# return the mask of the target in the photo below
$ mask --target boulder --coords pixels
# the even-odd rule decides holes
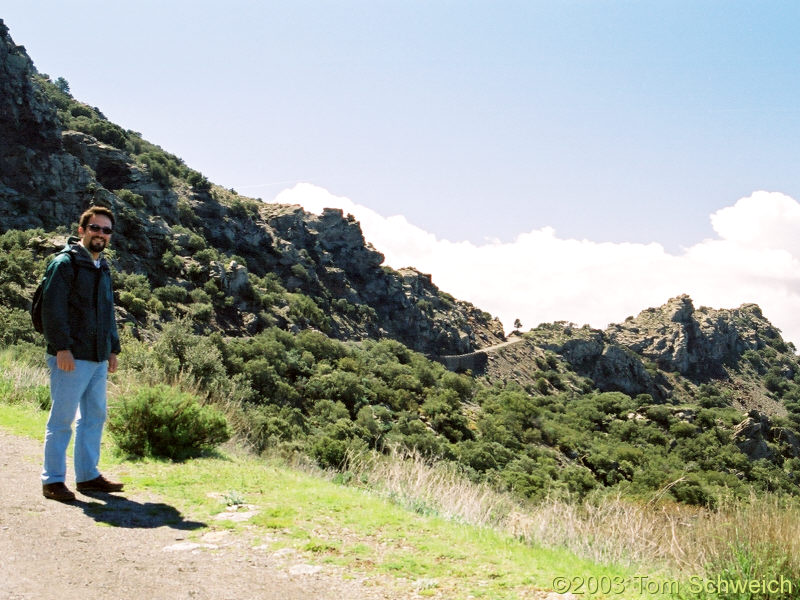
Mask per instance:
[[[752,411],[748,417],[736,426],[733,432],[733,442],[738,448],[752,460],[765,459],[773,459],[774,453],[767,443],[771,428],[769,420],[765,415],[761,415]]]

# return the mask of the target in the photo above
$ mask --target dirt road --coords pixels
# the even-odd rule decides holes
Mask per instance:
[[[60,503],[44,499],[38,477],[41,461],[41,447],[38,442],[0,431],[0,600],[85,600],[90,597],[102,600],[167,600],[186,599],[225,600],[365,599],[414,598],[377,582],[346,578],[332,567],[305,564],[299,554],[275,552],[264,546],[254,548],[244,535],[215,529],[198,538],[190,534],[206,525],[179,514],[175,508],[135,491],[119,495],[79,495],[74,503]]]

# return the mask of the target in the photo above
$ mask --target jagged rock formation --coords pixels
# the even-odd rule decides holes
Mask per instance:
[[[364,240],[359,224],[338,210],[327,210],[318,216],[305,213],[300,207],[264,204],[212,186],[196,172],[182,178],[154,163],[154,157],[135,153],[136,146],[157,150],[158,157],[184,173],[190,171],[175,157],[106,121],[100,112],[64,96],[58,107],[44,91],[45,83],[22,46],[14,44],[5,25],[0,20],[0,230],[42,228],[47,232],[76,222],[81,212],[94,202],[111,206],[118,215],[114,240],[117,270],[146,275],[153,288],[169,285],[192,290],[210,280],[234,300],[231,306],[218,308],[209,322],[228,335],[253,334],[265,325],[263,302],[255,301],[248,276],[274,274],[287,293],[308,296],[327,315],[326,332],[340,339],[394,338],[416,350],[433,355],[466,353],[504,340],[501,323],[475,307],[441,292],[428,276],[411,268],[395,271],[381,266],[384,257]],[[101,141],[86,131],[65,130],[59,109],[74,115],[92,115],[114,145]],[[295,318],[285,306],[268,307],[269,320],[288,329],[321,325]],[[167,252],[180,254],[173,272],[167,274],[161,260]],[[138,317],[122,303],[121,314],[130,321],[147,317],[143,308]],[[198,260],[194,254],[206,247],[214,248],[215,257]],[[52,242],[53,249],[63,242],[63,234]]]
[[[752,460],[766,459],[771,460],[780,454],[777,445],[783,446],[786,454],[795,458],[800,457],[800,441],[792,431],[784,427],[776,427],[768,416],[757,411],[750,411],[746,419],[737,425],[733,432],[733,443]]]
[[[599,389],[605,391],[621,391],[629,395],[649,394],[660,401],[669,395],[666,381],[654,370],[648,370],[642,358],[634,350],[613,342],[605,332],[585,327],[579,328],[563,323],[555,323],[547,326],[542,326],[527,335],[531,344],[555,353],[580,375],[590,378]]]
[[[67,222],[74,217],[72,207],[87,204],[91,176],[78,160],[64,151],[59,122],[56,111],[32,80],[35,69],[23,46],[17,46],[9,36],[7,28],[0,19],[0,144],[0,215],[4,228],[25,227],[33,223],[40,226],[54,221]]]
[[[605,333],[610,342],[630,349],[647,360],[655,362],[659,368],[669,371],[676,371],[685,376],[699,379],[720,376],[724,373],[724,367],[734,365],[745,351],[762,349],[769,341],[780,339],[780,333],[763,316],[759,307],[754,304],[745,304],[737,309],[717,310],[702,307],[696,311],[689,296],[683,295],[672,299],[660,308],[650,308],[622,324],[611,326]]]
[[[785,414],[785,409],[766,395],[762,386],[754,384],[745,374],[751,367],[745,356],[770,347],[774,353],[786,357],[781,363],[781,375],[790,379],[795,376],[797,362],[790,345],[783,342],[779,331],[765,318],[757,304],[746,304],[736,309],[695,308],[689,295],[681,295],[656,308],[649,308],[619,324],[613,324],[604,331],[560,322],[541,326],[525,335],[530,345],[553,352],[576,372],[590,379],[597,388],[604,391],[621,391],[630,395],[649,394],[657,401],[676,401],[682,397],[680,385],[697,385],[711,381],[727,383],[732,391],[734,404],[744,409],[756,408],[770,414]]]
[[[500,323],[468,303],[455,300],[438,290],[430,276],[411,268],[396,271],[381,267],[385,257],[364,240],[360,225],[350,216],[344,217],[340,209],[326,209],[321,216],[309,215],[297,206],[264,205],[260,212],[266,221],[258,228],[272,240],[268,246],[265,238],[254,250],[259,253],[261,263],[267,271],[283,273],[286,288],[319,297],[327,293],[349,307],[367,306],[374,310],[374,315],[362,313],[349,315],[345,311],[335,316],[334,332],[342,337],[392,337],[415,349],[434,355],[465,353],[504,339]]]

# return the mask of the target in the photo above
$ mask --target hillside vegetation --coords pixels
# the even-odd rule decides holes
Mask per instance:
[[[4,29],[3,95],[15,110],[4,111],[0,131],[4,136],[0,256],[0,339],[4,344],[41,343],[26,314],[32,287],[82,209],[91,202],[107,203],[117,212],[118,222],[111,252],[119,320],[126,337],[126,362],[156,381],[191,381],[199,393],[241,406],[239,429],[257,451],[276,447],[307,453],[325,467],[346,468],[347,453],[403,446],[430,458],[458,463],[467,476],[534,499],[558,492],[579,498],[603,488],[641,496],[665,488],[676,500],[713,507],[720,492],[747,495],[753,490],[796,494],[799,457],[800,372],[794,350],[753,304],[727,311],[695,310],[689,298],[680,297],[602,332],[562,323],[543,325],[526,334],[524,356],[501,369],[507,347],[480,373],[449,373],[430,357],[474,351],[504,340],[499,324],[484,312],[437,289],[428,277],[410,269],[399,272],[380,267],[382,256],[364,240],[357,222],[336,211],[310,216],[297,207],[269,205],[215,186],[177,157],[108,120],[98,110],[71,97],[67,82],[40,75]],[[60,176],[55,164],[80,174],[78,179]]]
[[[711,510],[756,497],[792,502],[800,487],[800,371],[795,351],[754,304],[732,309],[695,308],[690,298],[681,295],[603,331],[566,323],[543,324],[524,334],[523,342],[492,351],[505,337],[499,322],[483,310],[437,289],[431,277],[410,268],[397,271],[382,266],[383,256],[364,239],[358,222],[334,209],[312,216],[298,207],[266,204],[214,185],[175,156],[106,119],[100,110],[73,99],[66,81],[38,73],[22,47],[15,45],[0,21],[0,311],[0,343],[22,364],[41,365],[41,337],[33,331],[27,312],[34,287],[52,253],[62,247],[79,214],[92,202],[111,206],[118,218],[108,259],[112,264],[119,323],[123,338],[122,369],[136,374],[115,394],[121,405],[141,393],[168,397],[164,383],[224,413],[234,433],[255,452],[308,457],[318,465],[353,478],[366,459],[387,454],[418,456],[427,465],[446,466],[464,480],[523,501],[603,502],[613,496],[636,502],[671,502]],[[449,372],[439,358],[485,351],[472,370]]]

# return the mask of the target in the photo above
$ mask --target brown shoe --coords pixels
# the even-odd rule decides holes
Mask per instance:
[[[123,483],[111,482],[101,475],[96,478],[88,481],[78,482],[76,487],[79,492],[117,492],[122,491],[124,485]]]
[[[74,501],[76,497],[74,493],[66,487],[65,482],[56,482],[58,483],[43,484],[43,496],[48,499],[64,502]]]

